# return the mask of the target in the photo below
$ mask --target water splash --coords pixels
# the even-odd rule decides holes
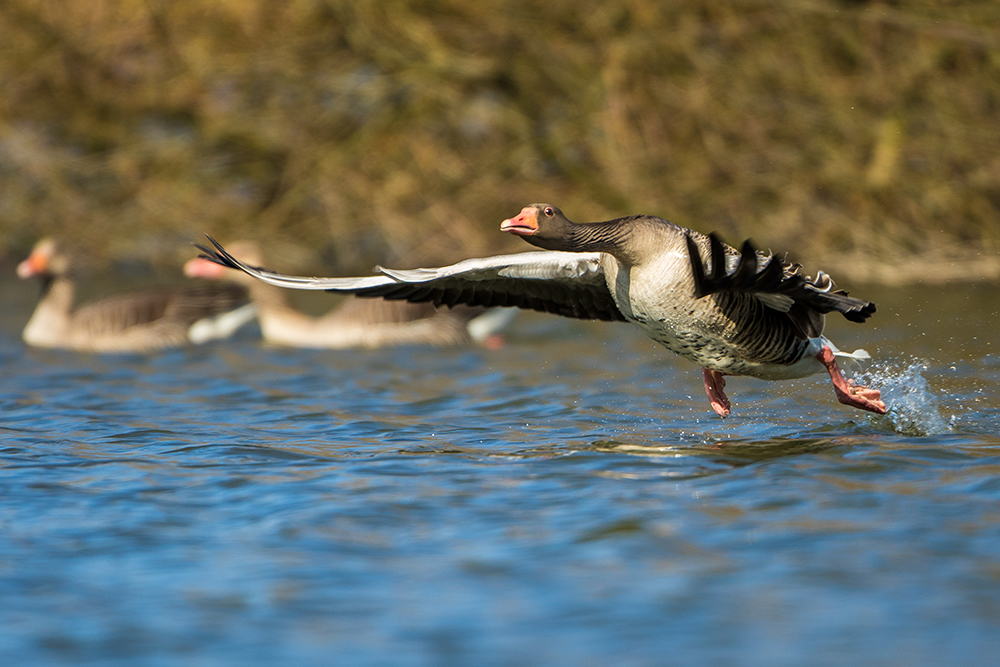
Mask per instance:
[[[931,391],[927,381],[921,373],[927,369],[925,362],[913,359],[905,368],[898,362],[891,362],[873,367],[858,376],[859,380],[871,387],[880,390],[887,407],[887,414],[875,418],[875,423],[889,427],[896,432],[907,435],[938,435],[950,432],[952,428],[940,413],[938,399]]]

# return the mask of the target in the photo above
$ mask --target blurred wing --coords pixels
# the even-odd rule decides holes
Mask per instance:
[[[232,256],[210,236],[214,249],[198,246],[205,258],[228,267],[238,269],[269,284],[287,288],[351,293],[361,297],[376,297],[451,306],[514,307],[551,313],[573,318],[624,321],[606,285],[599,253],[529,252],[466,260],[450,266],[431,269],[393,270],[375,267],[380,275],[356,278],[323,278],[290,276],[247,265]]]
[[[73,314],[73,327],[77,330],[83,330],[98,334],[116,334],[136,327],[180,325],[181,331],[202,318],[211,317],[236,308],[247,300],[246,290],[240,286],[205,284],[173,288],[165,288],[110,297],[82,306]]]

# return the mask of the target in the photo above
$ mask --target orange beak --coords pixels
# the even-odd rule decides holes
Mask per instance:
[[[43,274],[47,271],[48,265],[48,256],[40,252],[32,252],[27,259],[21,262],[17,268],[17,274],[20,278],[24,279]]]
[[[523,236],[533,235],[538,232],[537,209],[533,207],[526,207],[521,210],[518,216],[502,221],[500,228],[501,231]]]

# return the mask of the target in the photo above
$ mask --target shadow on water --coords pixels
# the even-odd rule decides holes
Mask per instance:
[[[744,465],[760,461],[820,452],[837,447],[849,446],[853,440],[850,436],[829,438],[779,438],[760,440],[729,440],[708,444],[664,446],[609,440],[595,442],[592,447],[594,451],[613,453],[622,453],[653,457],[706,457],[735,466]]]

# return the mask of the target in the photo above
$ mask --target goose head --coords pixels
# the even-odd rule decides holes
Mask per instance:
[[[500,227],[501,231],[524,237],[530,244],[549,250],[575,250],[576,224],[568,220],[559,208],[545,203],[536,203],[523,208],[517,216],[503,221]]]
[[[630,246],[628,242],[631,226],[631,219],[618,219],[601,222],[575,223],[567,219],[560,209],[549,204],[537,203],[524,207],[516,217],[504,220],[500,227],[501,231],[521,236],[529,243],[547,250],[575,252],[606,252],[617,256],[630,253]]]
[[[46,237],[37,242],[27,259],[21,262],[17,268],[17,275],[23,279],[34,277],[53,278],[66,275],[70,268],[70,261],[68,255],[61,250],[57,241],[51,237]]]

